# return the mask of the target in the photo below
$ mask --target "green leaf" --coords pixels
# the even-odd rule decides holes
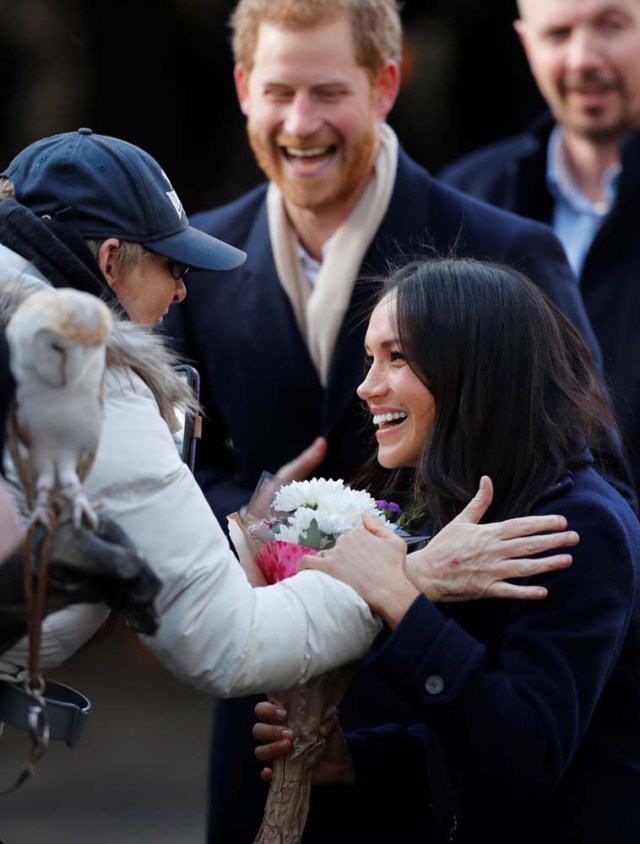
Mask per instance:
[[[312,519],[306,533],[306,539],[305,541],[307,546],[314,549],[319,550],[321,549],[322,539],[322,534],[316,520]]]

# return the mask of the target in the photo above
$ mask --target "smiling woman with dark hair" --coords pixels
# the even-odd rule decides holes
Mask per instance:
[[[402,841],[457,842],[573,842],[637,842],[640,835],[640,524],[623,498],[594,470],[588,444],[611,422],[583,342],[568,322],[531,282],[509,268],[466,260],[440,260],[409,265],[390,278],[370,318],[366,339],[368,371],[357,392],[367,403],[377,430],[378,454],[363,476],[371,491],[386,498],[399,493],[426,513],[425,533],[437,544],[439,531],[460,513],[484,474],[493,480],[495,495],[487,519],[560,512],[580,535],[572,566],[540,575],[530,580],[548,590],[542,601],[434,601],[430,596],[439,573],[372,522],[346,536],[321,557],[304,557],[304,565],[325,571],[350,583],[387,623],[341,708],[349,753],[336,753],[338,730],[329,735],[332,753],[317,765],[317,782],[350,784],[350,802],[373,808],[390,798],[398,818],[422,815],[423,825]],[[258,704],[255,737],[264,743],[255,754],[263,762],[289,751],[290,743],[270,704]],[[422,798],[416,798],[415,782],[423,784]],[[450,569],[458,561],[448,558],[441,567]]]
[[[395,352],[432,395],[437,411],[421,445],[419,459],[414,463],[414,494],[440,528],[456,516],[472,496],[482,475],[490,475],[496,492],[489,517],[502,519],[529,514],[538,498],[566,472],[568,462],[583,454],[588,441],[615,425],[594,374],[589,352],[573,325],[523,276],[513,270],[476,261],[459,259],[412,263],[388,278],[380,307],[373,313],[372,324],[378,325],[385,311],[384,301],[392,306],[396,333],[392,335],[402,353]],[[397,466],[384,463],[385,442],[398,439],[380,431],[378,453],[372,457],[360,482],[373,489],[398,486]],[[358,391],[374,412],[377,401],[369,386],[376,373],[371,371]],[[366,361],[371,367],[376,356],[370,355]]]

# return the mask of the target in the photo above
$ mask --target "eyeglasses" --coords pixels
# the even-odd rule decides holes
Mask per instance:
[[[166,259],[166,265],[175,281],[182,279],[190,270],[190,266],[184,263],[171,259]]]

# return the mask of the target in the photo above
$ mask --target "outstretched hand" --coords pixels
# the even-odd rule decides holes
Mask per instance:
[[[580,540],[576,531],[567,531],[566,518],[556,515],[523,517],[490,524],[478,524],[490,506],[493,496],[493,488],[489,477],[483,477],[476,495],[462,512],[435,536],[425,548],[407,555],[404,542],[384,525],[365,514],[362,527],[341,536],[334,547],[315,556],[304,556],[300,562],[300,569],[311,568],[321,570],[348,583],[391,628],[396,626],[420,591],[433,601],[464,601],[485,598],[542,599],[548,594],[544,586],[509,583],[510,579],[531,576],[568,567],[572,561],[571,554],[561,553],[533,559],[534,555],[574,545]]]
[[[540,599],[547,596],[547,588],[537,585],[520,585],[506,582],[510,579],[526,577],[568,567],[572,561],[571,555],[567,553],[532,559],[533,555],[577,544],[579,537],[575,531],[566,531],[567,519],[558,515],[520,517],[492,524],[478,524],[493,500],[493,487],[490,479],[485,476],[481,480],[478,492],[464,510],[435,536],[424,549],[414,552],[407,557],[406,570],[408,576],[418,589],[433,601],[460,601],[485,598]]]

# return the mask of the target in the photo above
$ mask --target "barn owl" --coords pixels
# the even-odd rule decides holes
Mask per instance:
[[[56,494],[71,503],[74,525],[79,526],[84,516],[94,530],[98,523],[97,515],[83,492],[82,485],[94,460],[101,432],[106,343],[112,327],[111,313],[105,304],[92,295],[72,289],[44,289],[34,293],[21,303],[9,321],[6,331],[10,349],[10,366],[16,382],[14,425],[9,437],[12,454],[32,512],[31,521],[50,527],[50,508]]]

